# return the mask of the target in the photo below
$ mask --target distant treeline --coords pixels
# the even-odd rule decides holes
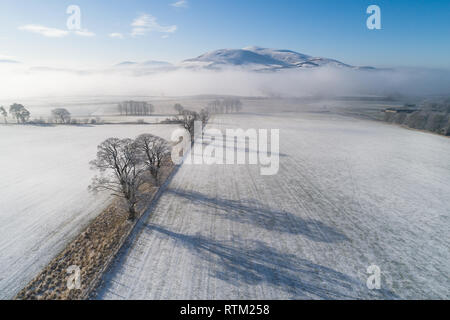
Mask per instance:
[[[384,116],[384,121],[404,125],[416,129],[425,130],[448,136],[450,136],[450,99],[438,102],[426,102],[417,108],[415,105],[407,105],[403,108],[392,108],[386,109]]]
[[[239,99],[235,98],[225,98],[227,99],[219,100],[215,100],[210,102],[206,108],[210,113],[215,114],[222,114],[227,113],[240,112],[242,109],[242,103]]]
[[[101,118],[97,116],[93,118],[75,119],[71,118],[71,113],[67,109],[63,108],[56,108],[51,110],[51,116],[45,119],[43,117],[31,119],[30,120],[31,114],[22,104],[15,103],[10,106],[9,111],[9,116],[7,110],[4,106],[0,106],[0,114],[3,118],[4,124],[8,124],[8,117],[14,119],[17,124],[30,124],[39,125],[62,124],[70,124],[74,125],[83,124],[101,124],[102,122]]]
[[[31,114],[24,106],[20,104],[15,103],[10,106],[9,111],[10,116],[14,118],[15,119],[17,123],[23,123],[21,124],[27,123],[29,119]],[[5,107],[1,106],[0,107],[0,114],[4,119],[5,124],[7,124],[7,120],[8,114]]]
[[[121,115],[124,115],[147,116],[154,112],[154,110],[155,110],[153,105],[147,102],[137,101],[125,101],[118,104],[118,110]]]
[[[243,110],[243,105],[240,99],[234,98],[228,98],[220,100],[214,100],[208,103],[206,107],[201,110],[210,114],[223,114],[228,113],[239,112]],[[177,103],[174,106],[175,111],[181,116],[187,110],[181,104]]]

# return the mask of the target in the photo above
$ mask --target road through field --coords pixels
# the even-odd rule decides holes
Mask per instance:
[[[450,139],[379,123],[328,115],[287,113],[267,115],[231,115],[216,117],[208,126],[218,128],[280,128],[280,168],[277,175],[261,176],[258,165],[182,165],[153,209],[136,238],[122,249],[98,293],[97,299],[248,299],[449,298],[450,252],[449,248],[450,176]],[[366,284],[368,276],[367,267],[377,265],[381,271],[381,289],[369,290]]]

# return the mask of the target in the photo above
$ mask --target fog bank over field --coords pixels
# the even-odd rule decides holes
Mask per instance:
[[[143,68],[114,68],[99,70],[78,70],[43,68],[30,68],[22,66],[0,66],[0,99],[26,99],[44,97],[125,95],[136,96],[183,96],[203,94],[215,94],[249,96],[270,96],[291,97],[314,96],[371,95],[447,95],[450,90],[450,70],[416,69],[395,69],[353,70],[327,67],[311,69],[296,69],[262,72],[249,71],[241,68],[216,70],[177,68],[170,70],[157,71]]]

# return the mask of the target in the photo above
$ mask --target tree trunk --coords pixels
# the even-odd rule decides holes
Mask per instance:
[[[159,180],[158,171],[155,171],[154,176],[156,186],[160,186]]]
[[[135,207],[134,205],[130,205],[129,208],[129,213],[128,220],[132,220],[131,221],[135,220],[136,216]]]

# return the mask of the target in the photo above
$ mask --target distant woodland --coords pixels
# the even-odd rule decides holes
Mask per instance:
[[[411,128],[429,131],[448,136],[450,136],[450,98],[435,102],[423,102],[420,106],[412,105],[406,105],[402,108],[389,108],[384,111],[384,121],[404,125]]]
[[[151,104],[146,102],[138,101],[125,101],[118,104],[118,110],[121,115],[146,116],[151,115],[154,111],[154,106]]]

